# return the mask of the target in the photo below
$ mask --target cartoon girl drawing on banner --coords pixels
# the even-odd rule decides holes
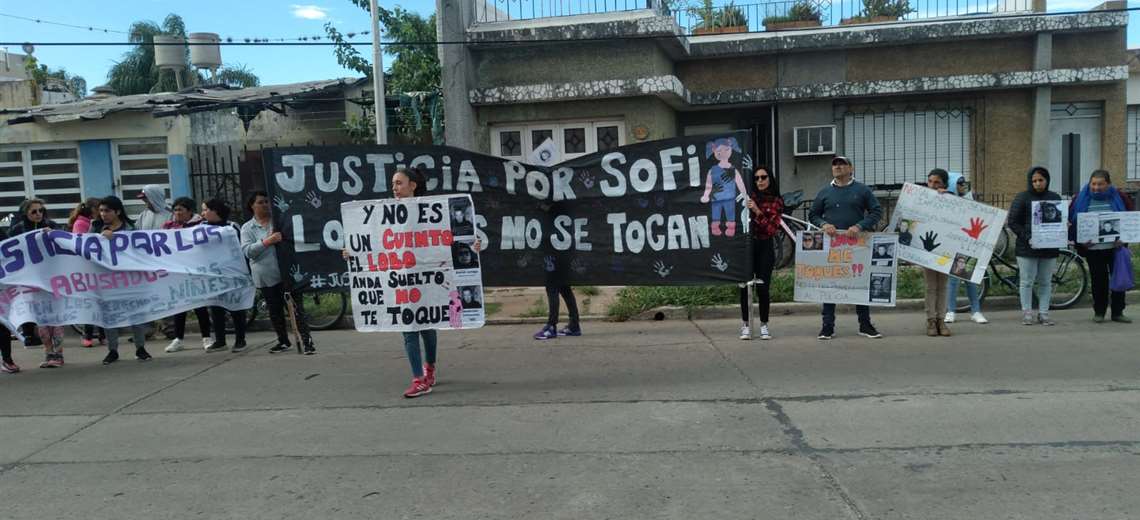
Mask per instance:
[[[741,153],[741,149],[736,139],[732,137],[725,137],[706,143],[706,158],[714,157],[719,161],[709,169],[704,193],[700,199],[702,203],[709,203],[711,194],[711,233],[715,236],[721,236],[721,222],[725,221],[724,235],[730,237],[736,234],[736,213],[735,206],[737,197],[747,192],[740,170],[730,162],[733,152]]]

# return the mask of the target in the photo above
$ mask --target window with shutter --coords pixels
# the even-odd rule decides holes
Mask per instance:
[[[0,146],[0,210],[4,215],[17,212],[20,204],[25,198],[39,198],[45,201],[48,217],[58,222],[65,221],[72,210],[82,199],[82,188],[78,147],[73,144],[56,144],[45,145]]]
[[[923,183],[929,170],[937,167],[970,175],[973,137],[971,127],[971,112],[967,109],[954,109],[849,113],[844,116],[844,154],[855,164],[857,178],[867,184],[875,186],[891,186],[908,182]]]

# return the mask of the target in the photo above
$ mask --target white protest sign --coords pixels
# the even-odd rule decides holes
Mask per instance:
[[[831,237],[821,232],[806,232],[800,231],[797,236],[794,296],[795,301],[806,302],[865,305],[878,306],[894,306],[896,298],[898,251],[897,235],[890,233],[862,233],[852,239],[841,234]]]
[[[1109,212],[1091,213],[1085,212],[1077,214],[1077,223],[1076,242],[1082,244],[1112,243],[1118,239],[1126,243],[1135,243],[1140,242],[1140,212],[1134,211],[1130,212]]]
[[[1031,216],[1031,231],[1030,246],[1034,249],[1056,249],[1068,247],[1068,204],[1064,201],[1039,201],[1032,201]]]
[[[975,283],[981,282],[1006,219],[1006,211],[961,197],[912,184],[905,183],[887,230],[898,232],[899,259]]]
[[[439,196],[347,202],[340,205],[349,255],[348,264],[354,320],[358,331],[411,331],[429,329],[460,329],[481,327],[485,322],[481,269],[478,255],[472,250],[475,241],[474,208],[470,195],[446,195]]]
[[[236,311],[252,307],[255,291],[245,258],[241,251],[237,231],[231,227],[202,225],[180,230],[118,232],[109,240],[98,234],[73,234],[62,231],[33,231],[0,242],[0,320],[13,331],[16,325],[32,321],[40,325],[89,324],[107,328],[115,328],[144,323],[203,306],[219,306]]]

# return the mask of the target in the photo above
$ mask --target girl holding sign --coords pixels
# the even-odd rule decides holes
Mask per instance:
[[[429,393],[436,382],[436,370],[438,335],[434,328],[409,332],[402,332],[406,354],[411,367],[413,378],[411,383],[404,393],[404,397],[413,398]],[[423,196],[427,194],[426,179],[421,169],[398,166],[392,177],[392,196],[397,199]],[[476,254],[481,250],[481,242],[477,240],[471,246]],[[347,259],[349,255],[348,249],[342,249],[342,257]],[[422,339],[423,346],[422,357],[420,344]]]
[[[947,312],[949,275],[927,268],[923,269],[925,285],[925,308],[927,321],[926,336],[951,336],[951,332],[943,318]],[[949,175],[945,169],[935,168],[928,173],[927,187],[936,190],[941,194],[948,193]]]
[[[1024,325],[1054,325],[1048,314],[1052,294],[1051,278],[1060,250],[1055,248],[1035,249],[1030,244],[1032,233],[1032,206],[1034,201],[1061,201],[1060,195],[1049,190],[1050,174],[1046,168],[1039,166],[1032,166],[1027,173],[1028,189],[1018,194],[1012,202],[1007,219],[1007,225],[1017,237],[1015,251],[1019,272],[1019,293]],[[1039,310],[1036,314],[1032,309],[1033,288],[1036,282]]]
[[[134,230],[133,222],[127,216],[122,202],[118,197],[108,196],[100,201],[98,210],[100,219],[93,223],[91,231],[102,235],[109,240],[113,237],[114,233]],[[146,324],[139,324],[130,326],[136,348],[136,358],[140,361],[148,361],[153,357],[145,350],[145,340]],[[115,328],[107,327],[106,332],[108,353],[103,361],[104,366],[111,364],[119,360],[118,347],[119,331]]]
[[[979,324],[985,324],[989,322],[981,312],[981,305],[978,285],[967,281],[965,282],[956,277],[949,277],[947,293],[947,311],[944,318],[944,323],[955,323],[955,310],[957,303],[958,285],[964,283],[971,310],[971,320]],[[957,172],[949,172],[950,181],[948,191],[968,200],[974,200],[972,194],[969,190],[969,183],[965,175]]]
[[[784,204],[779,192],[777,181],[766,166],[760,166],[755,171],[753,176],[756,189],[755,194],[750,194],[746,204],[751,216],[750,228],[753,248],[753,277],[763,282],[753,286],[758,288],[760,324],[759,336],[764,340],[772,339],[768,326],[770,303],[770,283],[775,261],[774,238],[779,232]],[[740,340],[751,340],[752,334],[749,325],[751,303],[748,299],[748,287],[740,287],[741,310],[743,323],[740,336]]]
[[[1125,291],[1109,291],[1109,280],[1112,275],[1116,255],[1121,247],[1128,252],[1127,245],[1118,239],[1113,243],[1077,244],[1078,253],[1085,257],[1090,271],[1095,323],[1104,323],[1106,311],[1111,307],[1111,320],[1116,322],[1131,323],[1132,320],[1122,314],[1125,307]],[[1095,170],[1091,175],[1089,182],[1072,202],[1069,214],[1070,230],[1070,237],[1075,240],[1077,215],[1083,212],[1097,213],[1102,212],[1132,211],[1132,202],[1130,198],[1112,186],[1109,172],[1102,170]]]

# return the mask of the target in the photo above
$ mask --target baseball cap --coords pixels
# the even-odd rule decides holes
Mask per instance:
[[[852,164],[850,160],[847,157],[843,156],[836,156],[832,159],[831,164],[834,165],[838,162],[841,162],[850,165]]]

